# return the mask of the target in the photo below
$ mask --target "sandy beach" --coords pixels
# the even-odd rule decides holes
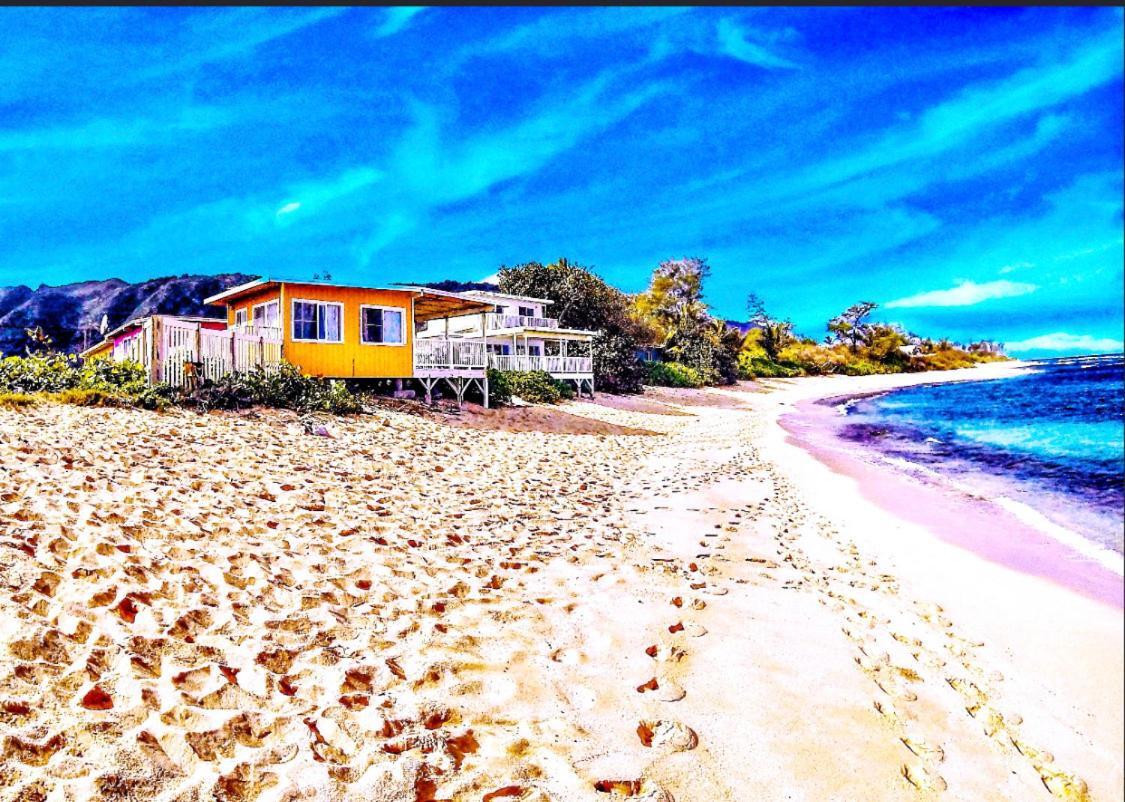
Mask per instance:
[[[327,437],[289,412],[165,413],[52,405],[0,413],[0,733],[0,800],[464,800],[745,802],[749,800],[1122,800],[1123,640],[1120,577],[1102,576],[1093,592],[1044,564],[1067,554],[1059,544],[993,548],[1008,530],[967,541],[888,501],[890,481],[806,448],[782,420],[809,399],[876,391],[916,381],[972,379],[1020,368],[1010,365],[941,374],[766,381],[727,389],[667,390],[543,408],[414,414],[404,406],[354,418],[321,418]]]

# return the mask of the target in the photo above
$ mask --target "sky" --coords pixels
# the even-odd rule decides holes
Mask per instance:
[[[229,272],[307,277],[327,271],[338,281],[368,284],[491,277],[499,266],[568,257],[628,292],[641,291],[661,260],[705,256],[713,271],[705,289],[715,315],[744,320],[750,291],[807,336],[824,337],[824,321],[858,300],[878,302],[877,317],[923,336],[1001,340],[1018,356],[1121,351],[1123,322],[1123,19],[1121,9],[757,8],[736,9],[175,8],[0,8],[0,285]]]

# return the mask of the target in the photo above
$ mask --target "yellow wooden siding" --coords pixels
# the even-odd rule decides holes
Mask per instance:
[[[280,293],[278,288],[271,288],[255,293],[246,295],[233,300],[227,308],[227,321],[228,327],[233,327],[235,323],[235,316],[236,310],[245,309],[247,313],[247,323],[253,324],[253,307],[274,300],[280,299]]]
[[[84,359],[106,358],[112,356],[112,342],[107,340],[95,345],[85,353]]]
[[[413,345],[412,292],[296,284],[286,283],[281,288],[285,359],[298,366],[305,374],[335,378],[407,378],[413,375]],[[292,339],[293,304],[295,300],[335,302],[343,304],[342,321],[343,343],[296,342]],[[360,307],[368,305],[398,308],[403,310],[404,345],[373,345],[360,343]]]

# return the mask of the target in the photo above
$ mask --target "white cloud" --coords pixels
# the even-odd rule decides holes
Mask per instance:
[[[1001,274],[1006,274],[1020,270],[1035,267],[1035,264],[1027,261],[1022,261],[1005,265],[999,268],[998,272]]]
[[[295,211],[301,207],[301,203],[294,201],[285,204],[276,210],[276,215],[279,216],[289,214]]]
[[[493,273],[478,280],[479,282],[484,283],[499,283],[499,278],[498,273]]]
[[[1109,353],[1122,351],[1125,344],[1122,340],[1110,338],[1099,338],[1088,335],[1078,335],[1061,332],[1056,332],[1005,344],[1005,350],[1014,353],[1036,351],[1091,353]]]
[[[999,280],[980,284],[967,280],[961,282],[954,288],[929,291],[891,301],[885,304],[886,308],[947,307],[975,305],[988,300],[1026,295],[1038,289],[1036,285],[1005,280]]]
[[[733,58],[768,69],[798,69],[797,64],[774,54],[770,52],[763,47],[747,40],[745,32],[731,21],[724,19],[719,22],[717,33],[721,51]]]

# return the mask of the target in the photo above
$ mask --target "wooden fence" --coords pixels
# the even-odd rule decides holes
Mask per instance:
[[[259,368],[270,370],[278,367],[282,359],[282,340],[280,330],[245,327],[237,330],[207,328],[199,322],[187,321],[169,316],[153,316],[144,321],[140,333],[113,350],[113,358],[118,361],[128,359],[144,365],[152,383],[164,382],[176,386],[184,386],[193,371],[201,379],[216,380],[228,374],[246,372]]]

